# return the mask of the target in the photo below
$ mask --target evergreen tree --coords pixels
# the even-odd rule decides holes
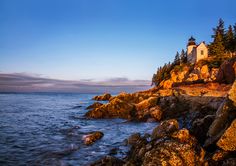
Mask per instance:
[[[174,63],[174,65],[179,65],[180,63],[180,56],[178,50],[175,56]]]
[[[226,31],[225,40],[225,50],[232,53],[234,52],[234,35],[232,26],[230,25],[227,32]]]
[[[235,22],[234,29],[234,33],[233,31],[234,35],[234,52],[236,52],[236,24]]]
[[[214,39],[213,43],[211,43],[210,48],[209,50],[211,55],[218,56],[222,56],[224,54],[225,50],[223,42],[222,35],[218,32],[217,32]]]
[[[187,55],[185,51],[184,50],[183,48],[180,55],[180,64],[183,64],[187,62]]]
[[[214,35],[213,33],[212,38],[215,39],[216,37],[216,35],[220,35],[222,39],[223,43],[224,42],[225,32],[224,23],[223,19],[220,18],[218,22],[218,24],[216,28],[213,28]]]
[[[213,41],[209,46],[209,51],[211,55],[216,56],[221,56],[223,55],[225,51],[225,42],[226,44],[225,40],[225,36],[224,21],[221,19],[219,19],[218,26],[215,28],[213,28],[214,34],[213,36],[212,34]]]

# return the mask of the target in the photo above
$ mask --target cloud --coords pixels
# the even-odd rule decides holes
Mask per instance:
[[[94,81],[93,79],[89,79],[76,81],[70,80],[71,81],[65,80],[53,79],[49,78],[45,78],[40,75],[21,73],[0,73],[0,92],[67,92],[90,93],[102,93],[106,92],[113,93],[117,93],[123,91],[131,92],[139,90],[142,90],[150,88],[150,81],[144,80],[128,80],[130,79],[120,77],[116,78],[112,78],[102,81]]]

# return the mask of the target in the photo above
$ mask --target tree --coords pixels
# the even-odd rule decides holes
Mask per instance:
[[[180,63],[180,56],[178,50],[175,56],[174,63],[174,65],[179,65]]]
[[[236,52],[236,22],[234,26],[233,25],[234,29],[234,33],[233,31],[234,35],[234,52]]]
[[[226,44],[225,40],[225,36],[224,21],[221,19],[219,19],[218,26],[215,28],[213,28],[214,34],[213,36],[212,34],[213,41],[209,46],[209,51],[211,55],[216,56],[221,56],[223,55],[225,51],[225,42]]]
[[[229,52],[233,53],[235,48],[234,47],[235,42],[234,44],[235,41],[234,40],[234,35],[232,26],[230,25],[227,32],[226,31],[225,38],[225,50]]]
[[[185,49],[182,49],[180,55],[180,64],[188,63],[187,62],[187,55],[185,51],[183,50]]]
[[[216,28],[213,28],[214,35],[213,33],[212,38],[215,39],[216,37],[216,35],[220,35],[222,39],[223,43],[224,42],[225,32],[224,23],[223,19],[220,18],[218,22],[218,24]]]
[[[211,55],[218,56],[222,56],[224,54],[225,50],[225,48],[223,42],[222,35],[218,32],[217,34],[216,32],[215,38],[213,42],[212,44],[211,42],[210,48],[209,50]]]

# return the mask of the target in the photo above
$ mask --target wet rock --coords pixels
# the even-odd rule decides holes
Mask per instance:
[[[178,130],[179,126],[179,125],[176,119],[172,119],[164,121],[153,130],[151,137],[152,139],[156,139],[164,137],[169,135],[173,133],[173,132]]]
[[[116,155],[119,149],[117,148],[113,148],[109,151],[109,155]]]
[[[97,96],[93,97],[93,100],[101,101],[105,101],[110,99],[112,97],[111,94],[106,93],[100,96]]]
[[[94,143],[96,141],[102,138],[104,134],[103,133],[99,131],[96,131],[92,133],[84,136],[83,138],[85,146],[86,145],[90,145]]]
[[[75,106],[71,109],[77,109],[83,107],[80,105],[76,106]]]
[[[138,141],[139,139],[140,141],[141,137],[140,133],[135,133],[131,135],[127,140],[127,144],[130,145],[135,145]]]
[[[230,126],[221,137],[217,143],[217,147],[218,146],[222,149],[226,151],[236,151],[236,118],[231,124]]]
[[[86,108],[87,110],[92,109],[98,108],[99,107],[103,105],[103,104],[98,102],[94,102],[94,103]]]
[[[99,160],[94,162],[95,163],[90,164],[90,166],[122,166],[124,163],[125,162],[117,158],[110,156],[105,156],[105,157]]]

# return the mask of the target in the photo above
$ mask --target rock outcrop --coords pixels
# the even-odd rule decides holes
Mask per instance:
[[[236,117],[236,109],[235,104],[236,102],[235,97],[236,81],[235,81],[228,95],[224,101],[218,109],[216,113],[216,116],[207,133],[208,137],[205,142],[205,147],[206,147],[215,143],[222,135]]]
[[[196,64],[193,66],[191,66],[187,64],[183,64],[176,66],[171,70],[169,78],[161,81],[159,85],[159,87],[166,89],[171,89],[173,86],[180,85],[200,83],[215,82],[221,83],[232,84],[234,81],[236,77],[236,58],[232,58],[227,60],[226,59],[223,63],[218,60],[212,61],[208,60],[203,61],[205,60],[200,61]],[[222,63],[220,67],[212,67],[211,63]]]
[[[218,72],[216,80],[217,82],[230,84],[234,82],[236,77],[236,58],[231,58],[233,59],[227,60],[221,64],[220,69],[219,67],[219,72]]]
[[[128,166],[129,165],[218,165],[231,165],[235,163],[236,141],[236,80],[233,85],[223,85],[216,83],[199,84],[175,87],[170,89],[162,89],[144,92],[130,94],[124,93],[111,97],[107,104],[95,104],[90,107],[90,111],[85,116],[95,118],[122,118],[140,121],[148,121],[151,119],[158,121],[163,120],[153,131],[151,135],[149,134],[142,135],[138,133],[133,134],[127,139],[126,143],[132,147],[126,158],[121,160],[113,157],[106,157],[96,162],[95,165],[114,165],[119,164]],[[206,67],[200,70],[202,76],[208,77],[209,70]]]
[[[86,145],[90,145],[94,143],[96,141],[102,138],[104,134],[103,133],[99,131],[94,131],[96,132],[93,132],[87,135],[83,136],[84,144]]]
[[[97,108],[103,105],[103,104],[98,102],[94,102],[94,103],[86,108],[88,110]]]
[[[179,125],[177,121],[173,119],[174,120],[169,120],[162,123],[154,130],[152,135],[152,139],[149,141],[144,137],[139,138],[133,145],[131,149],[130,155],[128,155],[125,165],[194,165],[192,166],[198,165],[202,165],[207,162],[204,160],[205,152],[198,144],[196,139],[190,135],[187,129],[178,130]],[[159,129],[162,132],[158,132]]]
[[[106,101],[110,99],[112,97],[111,94],[106,93],[100,96],[96,96],[92,99],[94,100],[101,101]]]
[[[218,146],[222,149],[226,151],[236,151],[236,118],[231,124],[230,126],[224,133],[219,140],[218,139],[217,146]]]

